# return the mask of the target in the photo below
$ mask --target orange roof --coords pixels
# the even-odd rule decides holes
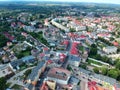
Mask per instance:
[[[44,82],[41,87],[40,90],[49,90],[48,86],[47,86],[46,82]]]
[[[113,42],[114,47],[115,46],[118,46],[120,44],[117,42]]]
[[[69,43],[69,41],[68,40],[64,40],[63,43],[64,45],[68,45]]]
[[[73,42],[72,45],[70,52],[70,53],[74,55],[78,55],[78,51],[77,47],[78,43],[77,42]]]

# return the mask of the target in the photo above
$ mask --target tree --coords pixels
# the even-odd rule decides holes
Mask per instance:
[[[120,60],[116,63],[115,67],[120,70]]]
[[[94,44],[92,44],[90,50],[90,55],[97,55],[97,46]]]
[[[108,69],[106,67],[102,67],[101,70],[101,72],[103,75],[107,75]]]
[[[108,71],[108,76],[113,77],[111,78],[117,79],[119,75],[119,70],[115,69],[112,69]]]
[[[99,74],[99,68],[96,67],[92,70],[96,73]]]
[[[103,56],[102,59],[103,62],[108,62],[109,58],[107,56]]]
[[[24,79],[26,79],[31,72],[33,70],[30,69],[26,71],[25,71],[24,75],[25,75]]]
[[[6,79],[3,77],[1,77],[0,80],[0,90],[6,90],[7,86],[6,83]]]

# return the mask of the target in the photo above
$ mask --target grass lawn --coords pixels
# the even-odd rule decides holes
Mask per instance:
[[[102,66],[102,64],[98,62],[88,59],[87,63],[88,61],[88,65],[89,64],[93,63],[94,64]]]
[[[25,56],[29,56],[30,55],[30,51],[24,51],[21,53]]]

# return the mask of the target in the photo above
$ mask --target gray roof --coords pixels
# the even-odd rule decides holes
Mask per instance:
[[[78,61],[78,62],[82,59],[80,57],[72,55],[69,55],[68,58],[69,61]]]
[[[91,72],[82,68],[79,68],[80,72],[85,73],[87,75],[91,74]]]
[[[109,83],[112,85],[115,85],[116,84],[116,80],[107,76],[106,76],[99,74],[93,74],[93,77],[101,80]]]
[[[116,83],[117,88],[120,88],[120,83],[118,83],[120,82]]]
[[[89,75],[97,79],[110,83],[111,85],[115,85],[117,81],[113,78],[99,74],[92,73],[91,75],[91,71],[90,71],[80,68],[80,71],[86,74],[87,75]],[[120,84],[119,85],[120,87]]]
[[[33,82],[34,80],[38,74],[39,70],[44,66],[45,62],[46,61],[42,61],[40,62],[39,62],[37,66],[34,68],[33,68],[31,73],[28,77],[28,79],[32,80]]]
[[[14,68],[20,65],[25,62],[25,63],[29,63],[34,62],[35,58],[34,56],[28,56],[21,58],[21,59],[10,62],[10,63],[13,67]]]
[[[20,60],[16,60],[9,63],[13,66],[11,67],[15,68],[17,66],[21,65],[23,63],[22,59],[18,59]]]
[[[25,85],[25,89],[26,88],[30,90],[32,90],[34,86],[32,84],[28,83]]]
[[[29,62],[35,59],[35,57],[33,56],[26,56],[20,59],[24,60],[22,61],[25,62]]]

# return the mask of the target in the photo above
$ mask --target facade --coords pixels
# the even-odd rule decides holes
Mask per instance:
[[[104,46],[103,51],[108,54],[116,53],[117,51],[117,47],[113,46],[107,46],[109,47],[105,47]]]
[[[55,90],[56,88],[56,82],[48,80],[47,81],[45,80],[40,88],[40,90]]]
[[[69,55],[68,62],[70,65],[73,65],[78,67],[80,65],[81,59],[79,56]]]
[[[26,56],[22,58],[21,59],[10,62],[11,66],[15,69],[19,69],[20,67],[19,66],[24,63],[27,64],[29,64],[35,62],[35,57],[33,56]]]
[[[94,41],[92,39],[88,38],[86,38],[86,42],[90,45],[94,44]]]
[[[11,65],[10,64],[6,64],[4,65],[0,65],[0,77],[5,77],[9,78],[11,76],[15,74],[13,69]]]
[[[71,72],[65,69],[61,68],[51,68],[53,69],[49,69],[51,70],[49,71],[47,76],[47,80],[52,80],[60,84],[68,84],[69,78],[70,80]]]
[[[68,29],[62,25],[56,22],[57,19],[53,19],[51,22],[52,24],[61,29],[67,31],[69,31],[69,29]]]
[[[38,79],[39,81],[39,76],[40,76],[43,71],[44,73],[45,67],[46,69],[46,65],[45,61],[40,61],[42,62],[39,62],[37,66],[34,68],[33,68],[31,73],[28,77],[26,81],[27,83],[25,87],[25,90],[35,90],[35,87],[34,87],[37,83]]]

